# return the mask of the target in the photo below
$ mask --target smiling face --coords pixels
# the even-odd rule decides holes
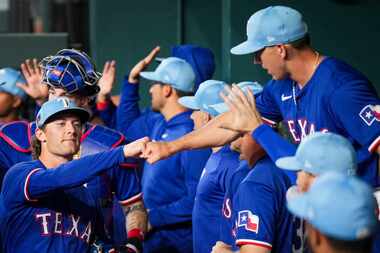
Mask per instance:
[[[70,113],[57,116],[44,125],[43,129],[36,129],[36,135],[37,139],[41,142],[42,153],[46,152],[47,153],[52,156],[62,157],[69,158],[78,152],[80,147],[80,140],[82,133],[82,123],[79,117],[71,113]]]

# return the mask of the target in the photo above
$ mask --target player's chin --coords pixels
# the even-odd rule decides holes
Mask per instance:
[[[74,142],[64,142],[62,146],[62,151],[68,154],[75,154],[79,151],[80,145],[78,143]]]

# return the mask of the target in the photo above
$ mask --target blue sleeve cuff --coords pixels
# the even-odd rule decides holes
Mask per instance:
[[[139,99],[139,84],[133,84],[128,82],[128,76],[127,74],[124,78],[124,80],[122,90],[123,97],[127,99],[130,98],[135,99]]]
[[[265,133],[268,131],[273,131],[273,129],[269,126],[265,124],[262,124],[253,131],[252,131],[251,135],[253,139],[259,142],[260,138],[264,136],[265,138]]]

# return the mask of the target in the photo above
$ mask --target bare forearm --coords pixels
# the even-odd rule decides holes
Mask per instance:
[[[124,211],[126,212],[126,224],[127,232],[137,229],[141,231],[144,235],[147,231],[147,214],[146,210],[142,201],[140,201],[135,203],[130,206],[124,207]]]
[[[224,115],[220,115],[212,120],[203,127],[192,132],[176,140],[169,143],[169,147],[172,153],[175,153],[184,150],[201,148],[222,146],[236,139],[240,134],[237,132],[225,129],[218,127],[220,126],[220,122],[224,119]]]

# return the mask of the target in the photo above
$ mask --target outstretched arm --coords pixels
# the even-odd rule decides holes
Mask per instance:
[[[220,127],[221,123],[225,121],[228,116],[228,112],[215,118],[208,123],[203,127],[188,134],[178,139],[171,142],[152,142],[148,143],[144,153],[143,152],[143,157],[146,158],[149,163],[153,163],[159,160],[164,159],[171,155],[184,150],[212,147],[222,146],[234,140],[239,136],[239,132],[237,132],[221,128]]]

